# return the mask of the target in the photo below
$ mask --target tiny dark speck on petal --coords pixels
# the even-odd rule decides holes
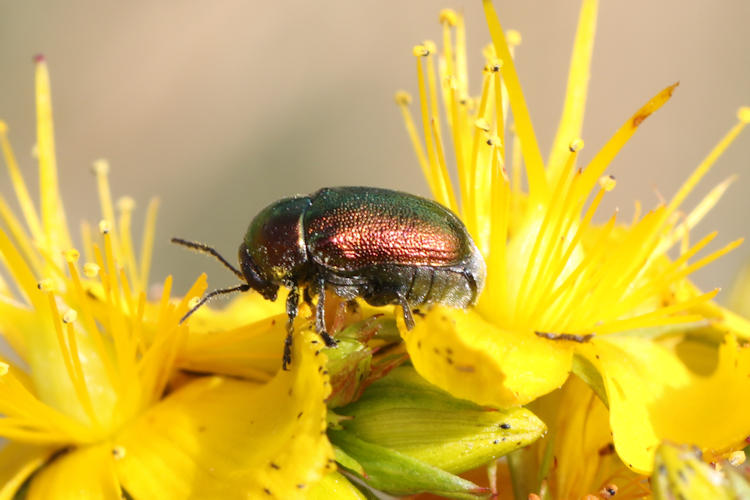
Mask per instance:
[[[507,429],[506,430],[511,428],[511,424],[507,423],[502,423],[501,425],[500,423],[500,428],[505,429]]]

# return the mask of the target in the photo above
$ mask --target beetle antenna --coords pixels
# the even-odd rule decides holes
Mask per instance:
[[[231,264],[213,248],[204,244],[190,241],[174,237],[170,239],[172,243],[184,246],[191,249],[214,256],[216,258],[226,267],[230,270],[243,281],[246,281],[245,276]],[[192,309],[188,314],[192,313]]]
[[[250,285],[244,282],[243,284],[233,287],[215,290],[207,294],[194,306],[181,318],[179,323],[181,324],[189,317],[199,308],[215,296],[238,292],[244,292],[250,290]]]

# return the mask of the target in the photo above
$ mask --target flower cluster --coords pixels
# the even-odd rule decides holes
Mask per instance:
[[[422,309],[409,329],[396,309],[326,297],[325,323],[339,345],[327,349],[315,332],[312,308],[303,303],[294,324],[296,338],[290,371],[280,370],[287,318],[279,301],[271,304],[256,293],[241,294],[225,309],[199,308],[186,322],[181,320],[207,288],[202,274],[182,298],[172,298],[170,277],[151,295],[149,272],[157,203],[149,204],[138,253],[130,230],[135,204],[129,197],[112,202],[106,160],[93,163],[102,214],[96,224],[81,225],[82,243],[74,246],[58,186],[49,78],[44,58],[36,58],[37,146],[40,201],[35,205],[9,143],[7,126],[0,121],[0,143],[21,216],[0,197],[0,334],[14,352],[0,356],[0,436],[8,441],[0,450],[0,498],[359,498],[427,493],[452,498],[498,498],[512,491],[516,498],[642,497],[669,498],[734,498],[750,492],[743,450],[750,435],[746,394],[750,393],[750,322],[712,302],[717,291],[701,292],[687,277],[740,244],[739,240],[699,257],[717,233],[691,243],[690,232],[730,184],[720,183],[686,214],[680,205],[750,119],[750,108],[741,108],[737,122],[670,200],[625,223],[614,215],[603,225],[594,218],[602,198],[616,185],[605,169],[645,120],[670,99],[677,85],[666,86],[631,116],[584,166],[580,164],[582,126],[598,2],[582,2],[563,115],[546,163],[541,154],[513,60],[519,34],[503,30],[490,0],[483,0],[492,43],[486,47],[480,94],[471,94],[462,15],[441,11],[444,46],[427,41],[415,47],[421,131],[410,110],[411,96],[401,91],[396,97],[418,160],[435,199],[461,217],[487,263],[487,284],[475,308],[460,310],[437,305]],[[449,150],[455,159],[457,186],[450,180]]]

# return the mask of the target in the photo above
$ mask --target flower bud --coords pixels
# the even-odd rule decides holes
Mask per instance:
[[[713,467],[702,460],[700,451],[693,447],[681,446],[665,442],[660,445],[656,452],[654,460],[654,471],[651,477],[651,481],[653,497],[657,500],[670,500],[676,498],[682,498],[686,500],[710,498],[715,499],[726,499],[747,498],[750,493],[750,484],[745,477],[728,463],[723,462]]]
[[[372,383],[355,402],[336,410],[338,414],[351,417],[340,421],[341,430],[329,430],[330,440],[359,465],[365,473],[359,472],[351,466],[342,465],[376,488],[395,494],[411,494],[423,491],[454,497],[461,494],[466,496],[483,493],[475,485],[453,475],[472,469],[529,444],[541,436],[547,429],[535,415],[525,408],[498,410],[482,407],[471,402],[457,399],[430,384],[418,375],[411,366],[400,366],[384,377]]]

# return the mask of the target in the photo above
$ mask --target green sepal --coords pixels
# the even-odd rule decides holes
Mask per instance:
[[[355,462],[363,468],[365,474],[358,474],[354,469],[349,471],[361,477],[368,485],[391,494],[400,495],[407,495],[425,492],[433,493],[447,498],[466,499],[486,498],[490,491],[469,481],[391,449],[361,440],[351,433],[346,431],[328,430],[328,436],[332,443],[343,450],[348,457],[352,457]]]
[[[695,500],[710,499],[714,500],[748,498],[741,493],[748,493],[748,483],[738,474],[730,479],[719,470],[702,461],[700,457],[700,452],[694,448],[666,443],[662,443],[656,451],[654,463],[654,471],[651,477],[651,484],[654,500]]]
[[[360,477],[365,476],[365,472],[363,466],[355,459],[343,450],[341,447],[334,445],[333,447],[336,461],[338,464],[360,476]],[[334,429],[329,428],[329,432]]]
[[[593,364],[593,363],[584,357],[576,354],[573,358],[571,371],[589,386],[604,404],[608,408],[609,406],[608,399],[602,376]]]
[[[341,426],[361,439],[393,450],[452,473],[460,473],[487,463],[533,442],[545,433],[546,427],[532,412],[524,408],[499,410],[482,407],[471,402],[454,398],[446,392],[430,384],[417,374],[411,366],[401,366],[371,385],[356,402],[336,410],[339,414],[353,416],[350,420],[341,422]]]

